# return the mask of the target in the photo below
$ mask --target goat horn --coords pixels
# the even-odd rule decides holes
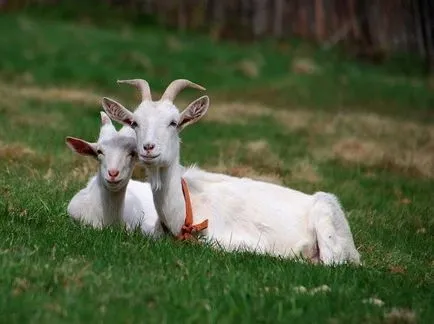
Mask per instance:
[[[134,86],[141,92],[142,100],[143,101],[147,100],[151,100],[152,102],[152,98],[150,88],[148,82],[142,79],[133,79],[129,80],[117,80],[117,83],[122,84],[129,84]]]
[[[172,81],[166,89],[162,96],[160,100],[166,100],[173,101],[180,91],[187,87],[193,88],[201,90],[206,90],[205,88],[188,80],[184,79],[178,79],[173,81]]]

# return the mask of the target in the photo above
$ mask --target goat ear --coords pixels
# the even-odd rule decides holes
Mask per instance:
[[[105,111],[111,119],[115,120],[125,125],[130,126],[132,125],[134,121],[133,114],[119,103],[109,98],[105,97],[102,100],[102,105]]]
[[[178,124],[178,130],[180,131],[186,126],[195,123],[205,115],[208,109],[209,105],[209,96],[203,96],[190,103],[189,105],[181,114],[180,120]]]
[[[101,111],[100,110],[101,124],[104,125],[112,125],[111,119],[109,117],[105,112]]]
[[[96,144],[91,143],[84,141],[84,140],[72,137],[66,137],[65,141],[68,147],[73,151],[81,155],[85,155],[95,157],[97,157],[96,148]]]

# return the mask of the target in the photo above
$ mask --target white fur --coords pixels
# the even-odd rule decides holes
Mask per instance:
[[[301,256],[315,262],[320,261],[327,264],[351,262],[359,264],[361,258],[355,247],[350,228],[337,198],[333,194],[319,192],[311,195],[273,184],[245,178],[237,178],[221,174],[206,172],[195,167],[185,169],[179,163],[180,154],[179,133],[186,125],[194,123],[206,113],[209,103],[208,97],[201,97],[193,102],[180,114],[175,106],[169,101],[143,101],[133,114],[116,102],[107,98],[103,99],[103,107],[110,116],[126,125],[132,125],[136,132],[138,145],[139,160],[148,167],[155,205],[160,218],[174,236],[179,234],[185,218],[185,205],[181,185],[181,176],[187,181],[190,189],[195,224],[208,218],[209,226],[202,233],[206,239],[213,241],[228,251],[242,249],[291,258]],[[144,149],[147,144],[154,145],[153,149],[148,151]],[[177,127],[170,127],[170,121],[176,121]]]
[[[95,151],[100,149],[104,153],[97,156],[100,164],[97,174],[90,179],[85,187],[74,196],[67,207],[68,214],[73,218],[97,228],[120,222],[124,224],[129,231],[139,227],[144,234],[159,236],[163,233],[153,201],[152,193],[149,183],[130,180],[136,159],[134,156],[129,156],[131,149],[135,152],[136,141],[134,131],[127,127],[123,127],[118,133],[107,116],[101,112],[102,125],[99,138],[96,143],[88,143]],[[107,169],[116,168],[121,172],[117,178],[121,183],[113,185],[107,181]],[[73,151],[77,151],[71,144],[67,143]]]

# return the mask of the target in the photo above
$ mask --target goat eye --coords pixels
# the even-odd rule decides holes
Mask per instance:
[[[178,126],[177,125],[177,122],[176,121],[172,121],[169,125],[169,126],[174,127]]]
[[[97,151],[98,156],[99,155],[103,155],[103,153],[99,148]]]
[[[135,157],[136,153],[137,152],[133,151],[129,153],[130,158],[131,157]]]
[[[137,127],[138,126],[137,122],[133,121],[130,123],[130,127],[134,128],[133,129]]]

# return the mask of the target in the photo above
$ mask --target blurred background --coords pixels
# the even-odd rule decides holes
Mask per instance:
[[[63,121],[61,136],[71,135],[68,128],[92,139],[99,105],[101,96],[113,96],[132,108],[140,97],[132,88],[116,85],[115,79],[143,78],[149,81],[155,99],[173,79],[186,78],[205,86],[212,100],[212,106],[207,117],[210,125],[190,131],[224,141],[209,146],[205,137],[200,150],[186,144],[187,160],[217,165],[219,157],[233,156],[225,140],[237,142],[256,137],[265,137],[288,164],[280,163],[275,171],[282,177],[287,177],[291,161],[299,158],[320,164],[331,159],[430,177],[434,175],[434,133],[430,124],[434,118],[434,83],[433,72],[434,10],[432,1],[424,0],[164,0],[1,0],[0,5],[0,85],[0,111],[8,118],[25,127],[19,133],[4,127],[0,134],[11,141],[26,138],[45,150],[44,141],[52,141],[51,132],[39,141],[29,137],[35,122],[29,116],[44,113],[47,121]],[[246,158],[247,164],[256,163],[261,171],[274,167],[267,161],[261,164],[258,158]],[[192,89],[179,95],[181,106],[191,101]],[[283,127],[284,136],[267,133],[277,123]],[[240,123],[258,124],[254,132],[240,129]],[[60,142],[50,148],[51,152],[64,153],[64,145]],[[216,150],[220,152],[202,160],[203,152],[211,153]],[[78,124],[73,122],[74,117],[88,121]],[[401,124],[408,121],[415,122],[411,125]],[[243,162],[233,161],[233,167]],[[62,110],[59,106],[72,106]]]
[[[53,16],[64,19],[74,19],[82,22],[100,24],[113,24],[115,20],[138,25],[159,25],[183,31],[188,30],[208,33],[213,40],[227,39],[244,42],[267,38],[281,39],[298,38],[318,43],[324,48],[330,48],[339,44],[345,47],[354,56],[378,63],[382,62],[394,53],[409,53],[424,59],[426,72],[432,70],[434,62],[434,26],[433,22],[434,12],[434,4],[429,0],[163,0],[42,0],[2,0],[0,6],[1,12],[15,12],[25,10],[48,16]]]
[[[432,102],[426,91],[433,88],[432,73],[434,61],[434,4],[427,0],[205,0],[0,0],[2,34],[0,67],[3,78],[23,84],[31,83],[48,84],[55,82],[86,85],[101,89],[113,88],[113,79],[140,76],[151,82],[153,90],[160,91],[173,79],[182,77],[204,82],[216,99],[231,100],[237,98],[284,107],[295,105],[306,107],[344,109],[370,105],[374,111],[397,111],[394,101],[399,105],[416,106],[424,119],[429,114]],[[414,89],[415,83],[424,85],[425,89]]]

